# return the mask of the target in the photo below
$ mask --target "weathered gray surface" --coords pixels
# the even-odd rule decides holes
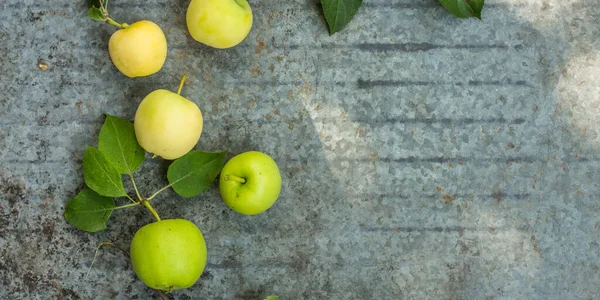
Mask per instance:
[[[238,47],[227,50],[212,50],[189,39],[185,25],[186,1],[112,1],[111,12],[116,21],[131,22],[145,18],[157,22],[168,36],[169,56],[162,72],[148,78],[126,79],[111,65],[106,48],[112,27],[85,18],[85,1],[2,0],[0,6],[0,298],[14,299],[35,298],[148,298],[156,296],[136,278],[125,257],[115,249],[103,249],[88,279],[83,278],[98,243],[108,240],[127,248],[135,230],[153,219],[144,209],[114,212],[108,230],[93,235],[71,228],[62,217],[65,204],[83,185],[81,161],[86,145],[95,145],[105,112],[132,119],[139,101],[156,88],[175,89],[183,72],[191,76],[183,94],[197,102],[205,115],[205,130],[197,148],[207,150],[229,149],[230,155],[250,150],[262,150],[276,158],[284,178],[283,195],[274,207],[262,215],[248,218],[232,212],[222,203],[216,187],[196,198],[183,200],[170,191],[154,202],[162,218],[188,218],[204,231],[209,249],[209,263],[202,278],[193,288],[173,294],[178,299],[259,299],[271,293],[291,299],[600,299],[600,24],[600,3],[596,0],[489,0],[482,21],[454,19],[432,0],[367,1],[345,31],[329,37],[317,1],[252,1],[255,23],[249,37]],[[166,162],[148,162],[136,175],[146,195],[165,185]],[[49,64],[46,72],[37,67],[39,60]]]

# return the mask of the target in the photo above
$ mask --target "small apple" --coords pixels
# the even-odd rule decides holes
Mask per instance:
[[[109,54],[113,63],[117,69],[125,75],[131,78],[142,76],[147,76],[156,73],[161,69],[166,59],[167,53],[167,41],[163,32],[159,26],[150,21],[142,20],[129,25],[125,24],[119,25],[123,28],[113,33],[109,41]]]
[[[179,88],[177,93],[161,89],[153,91],[143,99],[136,112],[134,120],[134,125],[136,137],[139,143],[146,151],[170,160],[176,159],[184,155],[194,148],[198,141],[201,135],[203,127],[203,119],[202,114],[198,106],[193,102],[185,98],[180,95],[181,89],[187,76],[183,75]]]
[[[130,255],[133,267],[138,277],[148,286],[154,289],[169,291],[191,287],[198,280],[205,267],[207,258],[207,250],[203,235],[196,225],[186,219],[164,220],[146,225],[136,232],[130,246]]]
[[[220,193],[226,205],[236,212],[246,215],[255,215],[263,212],[270,208],[276,201],[281,191],[282,179],[277,164],[271,157],[264,153],[255,151],[250,151],[235,156],[226,163],[221,172],[220,179]]]
[[[192,0],[188,7],[186,15],[186,21],[188,30],[193,38],[197,41],[212,47],[221,49],[233,47],[243,41],[250,31],[252,26],[253,17],[251,8],[246,0]]]

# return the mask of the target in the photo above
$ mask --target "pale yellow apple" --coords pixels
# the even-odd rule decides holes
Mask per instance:
[[[252,10],[246,0],[192,0],[189,5],[187,10],[186,19],[188,29],[192,37],[199,42],[215,48],[230,48],[240,43],[249,33],[252,26]]]
[[[134,127],[137,140],[140,145],[147,151],[168,160],[174,160],[188,153],[197,143],[201,135],[203,127],[203,118],[199,107],[194,103],[176,93],[163,89],[159,89],[152,92],[143,99],[136,112],[134,122]]]
[[[142,76],[147,76],[158,72],[162,67],[166,59],[167,53],[167,43],[165,35],[159,26],[150,21],[142,20],[128,26],[113,33],[109,41],[109,53],[112,61],[116,68],[125,75],[132,78]]]

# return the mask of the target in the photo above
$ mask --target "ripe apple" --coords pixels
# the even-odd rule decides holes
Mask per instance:
[[[251,8],[246,0],[192,0],[188,7],[186,15],[186,21],[188,30],[193,38],[199,42],[215,48],[230,48],[240,43],[249,33],[252,26],[253,17]]]
[[[185,98],[180,95],[181,89],[187,76],[183,75],[177,94],[163,89],[156,90],[147,95],[140,104],[136,112],[134,120],[134,125],[136,137],[139,143],[146,151],[170,160],[176,159],[184,155],[194,148],[198,141],[201,135],[203,127],[203,119],[202,114],[198,106],[193,102]]]
[[[263,212],[270,208],[275,202],[280,194],[282,181],[280,173],[277,164],[271,157],[264,153],[255,151],[250,151],[235,156],[226,163],[221,172],[220,179],[220,192],[224,201],[232,210],[245,215],[255,215]]]
[[[163,32],[159,26],[150,21],[142,20],[129,25],[123,24],[126,27],[113,33],[109,41],[109,54],[113,63],[117,69],[125,75],[131,78],[142,76],[147,76],[158,72],[162,67],[166,59],[167,53],[167,41]]]
[[[185,219],[171,219],[152,223],[144,226],[136,232],[130,246],[130,255],[133,267],[138,277],[148,286],[154,289],[169,291],[191,287],[198,280],[205,267],[207,258],[207,248],[202,234],[196,225]]]

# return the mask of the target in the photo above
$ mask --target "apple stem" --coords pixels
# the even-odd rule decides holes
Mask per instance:
[[[130,26],[128,25],[130,24],[124,23],[121,24],[108,17],[107,16],[105,22],[109,24],[113,25],[121,29],[124,29]]]
[[[144,199],[143,202],[144,206],[151,212],[158,222],[162,221],[157,213],[146,199]]]
[[[186,81],[187,77],[186,73],[185,75],[184,73],[180,81],[179,87],[177,93],[179,96],[181,92],[181,91],[185,81]]]
[[[239,182],[243,184],[246,183],[246,179],[244,178],[239,177],[234,175],[226,175],[224,179],[226,181],[230,180]]]

